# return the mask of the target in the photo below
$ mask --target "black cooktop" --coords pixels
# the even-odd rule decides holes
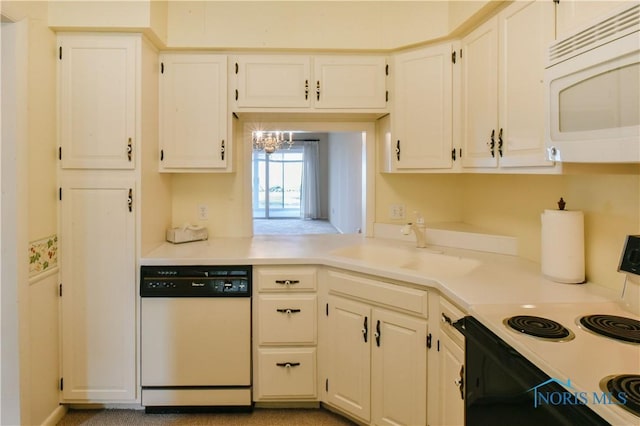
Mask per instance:
[[[509,317],[503,321],[506,325],[512,329],[522,333],[528,335],[543,339],[555,341],[566,341],[571,340],[575,337],[573,332],[559,323],[550,319],[541,317],[524,315]]]
[[[630,412],[640,417],[640,375],[636,374],[620,374],[622,375],[617,375],[605,377],[600,383],[600,387],[604,392],[608,392],[616,401],[621,406]],[[624,395],[624,400],[620,399],[618,395]]]
[[[600,335],[626,342],[633,343],[640,343],[640,321],[630,318],[612,315],[594,314],[584,316],[579,319],[579,324],[588,330]]]

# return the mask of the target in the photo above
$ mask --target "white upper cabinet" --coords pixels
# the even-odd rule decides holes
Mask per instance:
[[[544,1],[516,2],[479,27],[463,39],[462,158],[462,164],[466,167],[487,167],[492,168],[553,166],[552,162],[546,160],[544,133],[544,64],[545,52],[554,35],[554,12],[552,3]]]
[[[386,105],[386,58],[381,56],[316,56],[314,60],[314,104],[316,108],[328,109],[332,108],[341,109],[345,108],[354,109],[384,109]]]
[[[495,134],[498,121],[498,19],[493,18],[476,29],[462,40],[463,59],[463,76],[462,111],[463,133],[462,160],[464,166],[487,167],[497,167],[497,162],[495,140]]]
[[[231,150],[231,146],[228,136],[227,91],[227,56],[204,53],[163,53],[160,57],[161,66],[160,85],[160,170],[168,172],[189,171],[229,171]]]
[[[62,169],[134,169],[136,146],[138,136],[136,124],[137,116],[136,103],[139,53],[141,40],[139,36],[103,34],[88,35],[63,34],[58,36],[59,46],[59,94],[58,98],[59,132],[59,153]]]
[[[385,111],[387,101],[386,78],[386,56],[328,55],[311,56],[301,55],[242,55],[237,57],[233,67],[236,75],[234,94],[235,107],[239,110],[258,109],[307,109],[366,111],[372,110]]]
[[[571,1],[561,1],[557,2],[556,35],[556,39],[562,39],[570,34],[579,27],[625,4],[630,5],[628,0],[619,1],[607,0],[573,0]]]
[[[311,98],[311,60],[309,56],[286,55],[260,55],[256,56],[239,56],[236,60],[235,66],[236,79],[235,100],[237,108],[309,108]]]
[[[425,169],[436,169],[451,168],[453,163],[452,114],[452,95],[453,47],[451,42],[439,45],[396,55],[393,62],[394,98],[393,102],[391,146],[389,150],[394,171],[417,171]]]

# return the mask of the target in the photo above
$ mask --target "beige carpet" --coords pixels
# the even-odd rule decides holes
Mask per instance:
[[[250,413],[208,413],[186,414],[147,414],[142,410],[120,410],[116,409],[96,410],[70,410],[57,426],[98,425],[195,425],[264,426],[308,425],[313,426],[334,426],[355,425],[351,421],[324,409],[274,409],[256,408]]]

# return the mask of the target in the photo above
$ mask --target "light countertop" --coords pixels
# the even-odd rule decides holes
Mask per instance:
[[[290,236],[258,236],[251,238],[218,239],[177,245],[165,243],[141,258],[141,265],[292,265],[299,264],[327,266],[376,276],[383,280],[425,287],[431,291],[436,290],[467,313],[478,319],[488,328],[550,376],[564,381],[571,379],[572,391],[599,392],[599,382],[605,375],[627,373],[640,374],[640,345],[622,343],[581,330],[575,320],[582,315],[603,312],[633,317],[640,320],[638,316],[621,309],[620,297],[625,277],[621,274],[619,283],[613,283],[611,288],[590,283],[580,284],[561,284],[542,277],[539,264],[513,255],[431,245],[426,249],[418,249],[412,241],[363,237],[358,235],[294,235]],[[505,317],[520,314],[541,316],[555,320],[575,331],[577,338],[570,342],[545,342],[507,329],[502,322]],[[613,425],[640,425],[640,418],[616,406],[596,405],[591,408]],[[434,252],[446,257],[434,257],[429,268],[403,267],[403,257],[412,258]],[[343,253],[374,253],[366,260]]]

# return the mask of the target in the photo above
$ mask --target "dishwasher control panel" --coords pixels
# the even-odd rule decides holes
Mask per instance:
[[[251,297],[251,284],[252,270],[251,266],[241,265],[243,266],[141,266],[140,297]]]

